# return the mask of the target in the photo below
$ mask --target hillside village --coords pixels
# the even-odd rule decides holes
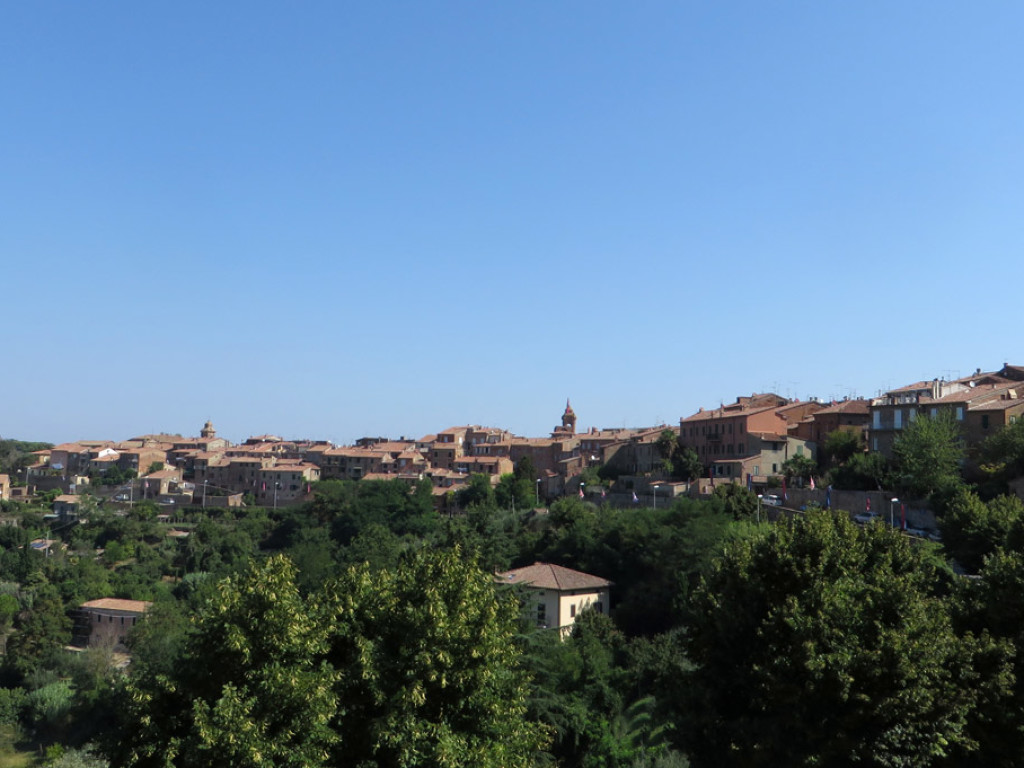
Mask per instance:
[[[913,382],[868,398],[790,400],[773,393],[742,395],[663,424],[627,429],[580,428],[571,401],[545,437],[522,437],[500,428],[464,424],[415,439],[366,437],[349,446],[263,434],[233,445],[207,420],[196,437],[162,434],[58,444],[0,440],[0,735],[36,766],[347,765],[354,750],[366,765],[435,765],[458,743],[460,766],[559,765],[568,768],[676,768],[733,764],[788,765],[795,748],[805,764],[1013,765],[1024,744],[1024,614],[1019,598],[1024,575],[1024,367],[1005,364],[1000,370]],[[237,733],[251,733],[261,761],[238,757]],[[850,742],[828,735],[836,716],[845,717]],[[398,749],[415,749],[422,759],[395,758]]]
[[[195,437],[165,434],[143,435],[123,440],[77,440],[34,452],[33,461],[11,475],[0,475],[0,499],[28,499],[36,492],[60,490],[60,510],[71,510],[78,494],[87,491],[125,503],[150,499],[167,506],[285,506],[310,500],[313,483],[329,479],[429,481],[438,509],[444,511],[473,475],[485,475],[494,485],[526,458],[535,471],[536,504],[568,494],[603,494],[608,503],[710,493],[716,482],[742,483],[760,490],[778,484],[788,460],[799,456],[817,462],[824,439],[836,430],[861,435],[866,450],[890,460],[895,437],[919,416],[947,413],[961,426],[969,457],[985,439],[1024,415],[1024,367],[1006,364],[1001,369],[948,380],[940,378],[906,384],[870,399],[792,400],[771,393],[740,396],[716,408],[702,408],[676,423],[634,428],[577,428],[577,415],[568,401],[558,426],[544,437],[521,437],[501,428],[470,425],[449,427],[417,439],[365,437],[350,446],[337,446],[325,440],[291,439],[263,434],[236,445],[219,436],[209,420]],[[693,451],[702,469],[681,479],[666,468],[665,432],[670,432],[678,449]],[[587,482],[596,469],[606,482],[598,488]],[[111,477],[125,482],[102,484]]]

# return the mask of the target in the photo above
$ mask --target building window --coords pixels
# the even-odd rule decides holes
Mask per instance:
[[[570,616],[575,619],[576,613],[576,605],[571,603],[570,608]]]
[[[963,417],[964,411],[962,406],[956,408],[956,420],[961,421],[963,420]]]
[[[873,414],[873,429],[881,429],[881,412],[876,410]]]
[[[894,429],[902,429],[902,410],[896,409],[893,414],[893,425]]]
[[[982,429],[989,429],[989,415],[983,413],[981,420]]]
[[[603,612],[603,603],[600,601],[598,601],[594,603],[594,608],[597,613],[602,614]]]
[[[546,623],[546,604],[542,602],[537,605],[537,620],[538,624],[545,625]]]

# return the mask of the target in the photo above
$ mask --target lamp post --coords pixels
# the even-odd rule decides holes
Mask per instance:
[[[652,497],[653,495],[652,504],[652,509],[656,509],[656,491],[660,486],[655,484],[652,488]]]
[[[890,501],[890,523],[891,527],[894,527],[894,508],[895,504],[899,502],[898,498],[893,497]]]
[[[760,521],[761,507],[763,495],[758,493],[757,498],[757,519],[758,525]]]
[[[277,507],[278,491],[280,487],[280,482],[275,481],[274,486],[274,507],[275,511]]]
[[[541,482],[541,478],[537,478],[535,486],[535,496],[536,504],[539,508],[539,490]]]
[[[206,506],[207,487],[208,479],[204,479],[203,488],[203,501],[202,506],[204,510]]]

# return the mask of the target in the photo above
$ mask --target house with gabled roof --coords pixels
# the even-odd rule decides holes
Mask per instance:
[[[527,590],[530,598],[529,609],[539,628],[557,628],[563,637],[569,634],[578,615],[585,609],[595,610],[599,613],[607,613],[610,608],[610,590],[612,582],[604,578],[550,563],[535,562],[531,565],[495,574],[496,583],[522,586]]]

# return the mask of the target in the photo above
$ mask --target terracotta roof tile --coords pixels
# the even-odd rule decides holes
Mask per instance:
[[[532,565],[496,574],[496,580],[502,583],[515,584],[527,584],[534,587],[559,590],[599,589],[611,586],[612,582],[600,577],[552,564],[536,562]]]

